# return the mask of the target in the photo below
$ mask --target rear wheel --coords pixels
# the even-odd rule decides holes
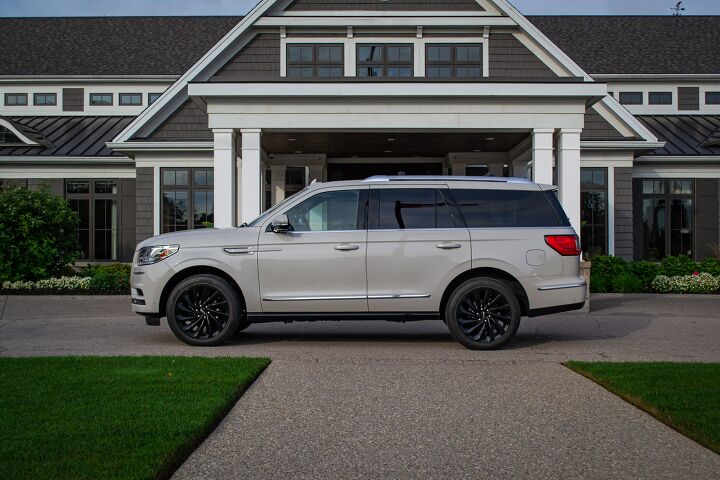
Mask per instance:
[[[488,350],[500,348],[514,337],[520,324],[521,310],[517,296],[507,284],[494,278],[475,278],[467,281],[457,287],[448,300],[445,315],[447,325],[453,337],[467,348],[475,350]]]
[[[178,339],[192,346],[215,346],[220,345],[231,339],[242,325],[246,323],[244,312],[237,294],[227,281],[214,275],[197,275],[188,278],[179,283],[173,290],[168,299],[166,309],[169,326]]]

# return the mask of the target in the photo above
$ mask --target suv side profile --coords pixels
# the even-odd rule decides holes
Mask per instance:
[[[170,328],[181,341],[194,346],[213,346],[222,344],[253,323],[328,320],[443,320],[454,338],[468,349],[486,350],[502,347],[515,336],[522,316],[537,316],[583,308],[587,286],[579,274],[580,251],[578,238],[557,199],[555,187],[538,185],[525,179],[482,177],[374,177],[361,181],[315,183],[264,213],[250,224],[238,228],[198,230],[166,234],[141,242],[135,255],[132,274],[132,310],[146,317],[148,325],[160,325],[160,317],[167,317]]]

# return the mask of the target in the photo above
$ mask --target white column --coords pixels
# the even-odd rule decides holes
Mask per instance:
[[[214,129],[214,200],[214,227],[219,228],[230,228],[236,226],[236,212],[235,208],[236,194],[236,164],[235,145],[236,137],[233,129]]]
[[[558,175],[559,197],[561,203],[570,220],[571,224],[578,234],[580,234],[581,218],[581,194],[580,175],[581,129],[561,129],[558,141]]]
[[[614,165],[609,165],[607,173],[607,183],[608,187],[607,200],[607,214],[608,235],[607,233],[608,241],[608,256],[615,256],[615,190],[614,169]]]
[[[533,163],[532,167],[533,181],[540,184],[553,185],[553,143],[554,129],[534,129],[532,135],[532,159]]]
[[[267,208],[271,207],[285,199],[285,187],[286,171],[287,167],[284,165],[279,166],[270,166],[271,174],[271,201],[272,205],[268,205]]]
[[[262,161],[261,137],[262,131],[259,129],[241,129],[241,187],[240,191],[241,199],[241,222],[249,222],[261,214],[261,198],[263,188],[261,167]]]

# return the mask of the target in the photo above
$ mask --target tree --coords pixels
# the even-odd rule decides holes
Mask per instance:
[[[63,274],[79,254],[79,246],[77,236],[78,218],[65,199],[52,194],[47,186],[41,186],[38,190],[33,191],[20,187],[12,187],[0,192],[0,281],[37,280]]]

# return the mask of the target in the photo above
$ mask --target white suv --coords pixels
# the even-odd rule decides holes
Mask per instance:
[[[179,339],[193,346],[220,345],[252,323],[327,320],[444,320],[454,338],[470,349],[500,348],[515,335],[522,315],[535,316],[583,308],[587,285],[579,275],[580,248],[578,239],[556,197],[555,187],[538,185],[523,179],[483,177],[373,177],[363,181],[315,183],[241,228],[197,230],[163,235],[141,242],[135,255],[132,276],[133,311],[145,316],[148,324],[159,325],[161,317],[167,316],[170,328]]]

